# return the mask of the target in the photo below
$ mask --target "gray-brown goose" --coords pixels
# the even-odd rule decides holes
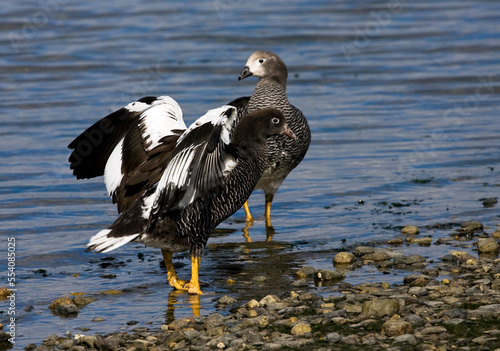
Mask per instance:
[[[287,123],[294,132],[297,138],[293,140],[279,135],[271,136],[268,140],[269,152],[268,166],[257,184],[255,189],[262,189],[265,195],[265,211],[266,225],[271,228],[271,205],[276,192],[286,177],[303,159],[310,145],[311,135],[307,121],[303,113],[297,108],[289,103],[286,92],[288,72],[287,67],[278,55],[267,51],[256,51],[249,57],[244,68],[239,76],[239,80],[252,76],[258,77],[259,80],[253,92],[252,96],[240,98],[228,103],[238,108],[238,113],[244,115],[268,107],[276,108],[285,115]],[[247,222],[253,221],[246,201],[244,205]]]

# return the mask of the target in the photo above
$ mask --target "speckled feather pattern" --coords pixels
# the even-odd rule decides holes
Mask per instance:
[[[294,140],[282,135],[276,135],[268,138],[268,145],[269,149],[268,158],[268,165],[257,185],[255,189],[261,189],[266,193],[274,194],[287,176],[303,159],[308,149],[311,139],[311,133],[306,119],[301,111],[289,103],[284,86],[273,80],[264,78],[259,81],[246,107],[242,112],[244,114],[268,107],[274,107],[284,114],[288,125],[298,138]]]

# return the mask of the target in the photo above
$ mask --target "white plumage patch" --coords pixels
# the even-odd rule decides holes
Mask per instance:
[[[177,143],[178,144],[193,130],[197,128],[206,123],[210,123],[215,126],[220,125],[225,125],[228,119],[225,113],[229,110],[232,110],[232,113],[235,114],[237,108],[227,105],[225,105],[218,108],[209,110],[206,114],[199,118],[182,134]],[[229,143],[229,134],[221,137],[225,143]]]
[[[113,151],[108,159],[106,163],[104,174],[104,181],[109,196],[112,197],[114,192],[120,184],[123,177],[122,170],[122,150],[124,138],[122,138]]]
[[[144,198],[143,201],[141,208],[142,210],[142,214],[141,214],[144,219],[149,219],[152,207],[154,203],[155,197],[155,193],[152,193],[152,194]]]
[[[183,116],[181,108],[175,100],[168,96],[161,96],[147,109],[140,115],[140,125],[142,128],[142,132],[141,136],[147,146],[145,149],[148,152],[159,145],[159,140],[164,137],[173,134],[172,130],[178,129],[185,130],[186,126],[183,120]]]
[[[235,167],[237,162],[232,155],[225,151],[225,145],[230,145],[232,133],[236,123],[237,116],[235,107],[230,106],[223,106],[216,109],[210,110],[190,126],[179,139],[173,156],[159,181],[155,194],[156,198],[153,204],[152,215],[157,214],[161,206],[168,206],[162,210],[172,210],[178,208],[184,208],[190,204],[197,198],[223,182],[223,178]]]
[[[108,235],[111,231],[110,229],[102,230],[92,237],[91,238],[86,246],[95,251],[100,252],[107,252],[111,251],[128,243],[138,237],[141,234],[136,234],[120,237],[108,237]]]

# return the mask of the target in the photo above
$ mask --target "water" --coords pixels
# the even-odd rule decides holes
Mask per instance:
[[[7,237],[16,238],[17,306],[16,350],[54,333],[109,332],[144,326],[155,328],[197,310],[203,315],[217,311],[216,301],[225,294],[244,300],[282,291],[293,279],[293,272],[304,265],[330,269],[334,252],[367,243],[380,243],[398,236],[401,225],[414,224],[421,228],[421,236],[432,235],[431,247],[401,246],[396,250],[421,254],[437,262],[453,245],[435,245],[437,239],[446,238],[465,220],[479,220],[493,232],[499,223],[498,206],[484,207],[481,199],[498,197],[500,161],[499,140],[500,3],[493,1],[290,1],[273,4],[263,1],[216,0],[207,2],[153,1],[144,6],[132,1],[90,2],[58,1],[9,1],[2,5],[0,68],[2,94],[0,136],[0,228],[3,251],[7,253]],[[256,83],[253,77],[240,82],[235,79],[253,50],[269,50],[278,53],[289,66],[288,98],[307,115],[314,138],[306,158],[279,189],[273,208],[275,233],[266,231],[263,219],[263,195],[255,193],[249,202],[257,221],[249,230],[252,243],[243,239],[244,213],[240,211],[219,226],[203,255],[200,279],[208,284],[199,300],[171,290],[166,284],[159,251],[132,244],[105,255],[83,252],[89,237],[115,220],[115,208],[107,198],[102,179],[75,181],[67,164],[69,142],[97,119],[141,96],[167,94],[181,103],[188,125],[204,112],[240,96],[249,95]],[[59,318],[46,307],[54,298],[82,291],[98,300],[83,308],[77,318]],[[346,282],[383,281],[400,284],[407,271],[384,275],[369,265],[360,270],[347,272]],[[178,275],[189,276],[188,255],[178,255]],[[7,324],[8,301],[0,301],[1,323]],[[7,261],[2,254],[2,280],[0,286],[7,286]],[[100,293],[108,289],[124,290],[119,296]],[[269,280],[259,283],[251,279],[264,274]],[[310,287],[323,294],[329,289]],[[436,229],[436,224],[447,224],[446,229]],[[105,318],[104,322],[92,322],[95,317]],[[227,277],[237,282],[228,285]]]

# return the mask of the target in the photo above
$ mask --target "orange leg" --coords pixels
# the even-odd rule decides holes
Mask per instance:
[[[265,211],[266,227],[272,227],[271,222],[271,206],[274,196],[274,194],[266,194],[265,197]]]
[[[246,222],[252,223],[254,220],[251,214],[249,209],[248,200],[244,203],[243,207],[245,211],[246,217]]]
[[[183,287],[187,284],[187,281],[182,280],[178,279],[177,275],[173,266],[172,259],[172,252],[165,250],[162,249],[162,253],[167,271],[168,277],[168,281],[171,286],[178,290],[187,290],[187,289]]]
[[[188,283],[184,285],[184,288],[187,289],[189,294],[195,294],[200,295],[204,294],[201,291],[199,284],[199,268],[201,264],[201,257],[191,256],[191,260],[192,272],[191,279]]]

